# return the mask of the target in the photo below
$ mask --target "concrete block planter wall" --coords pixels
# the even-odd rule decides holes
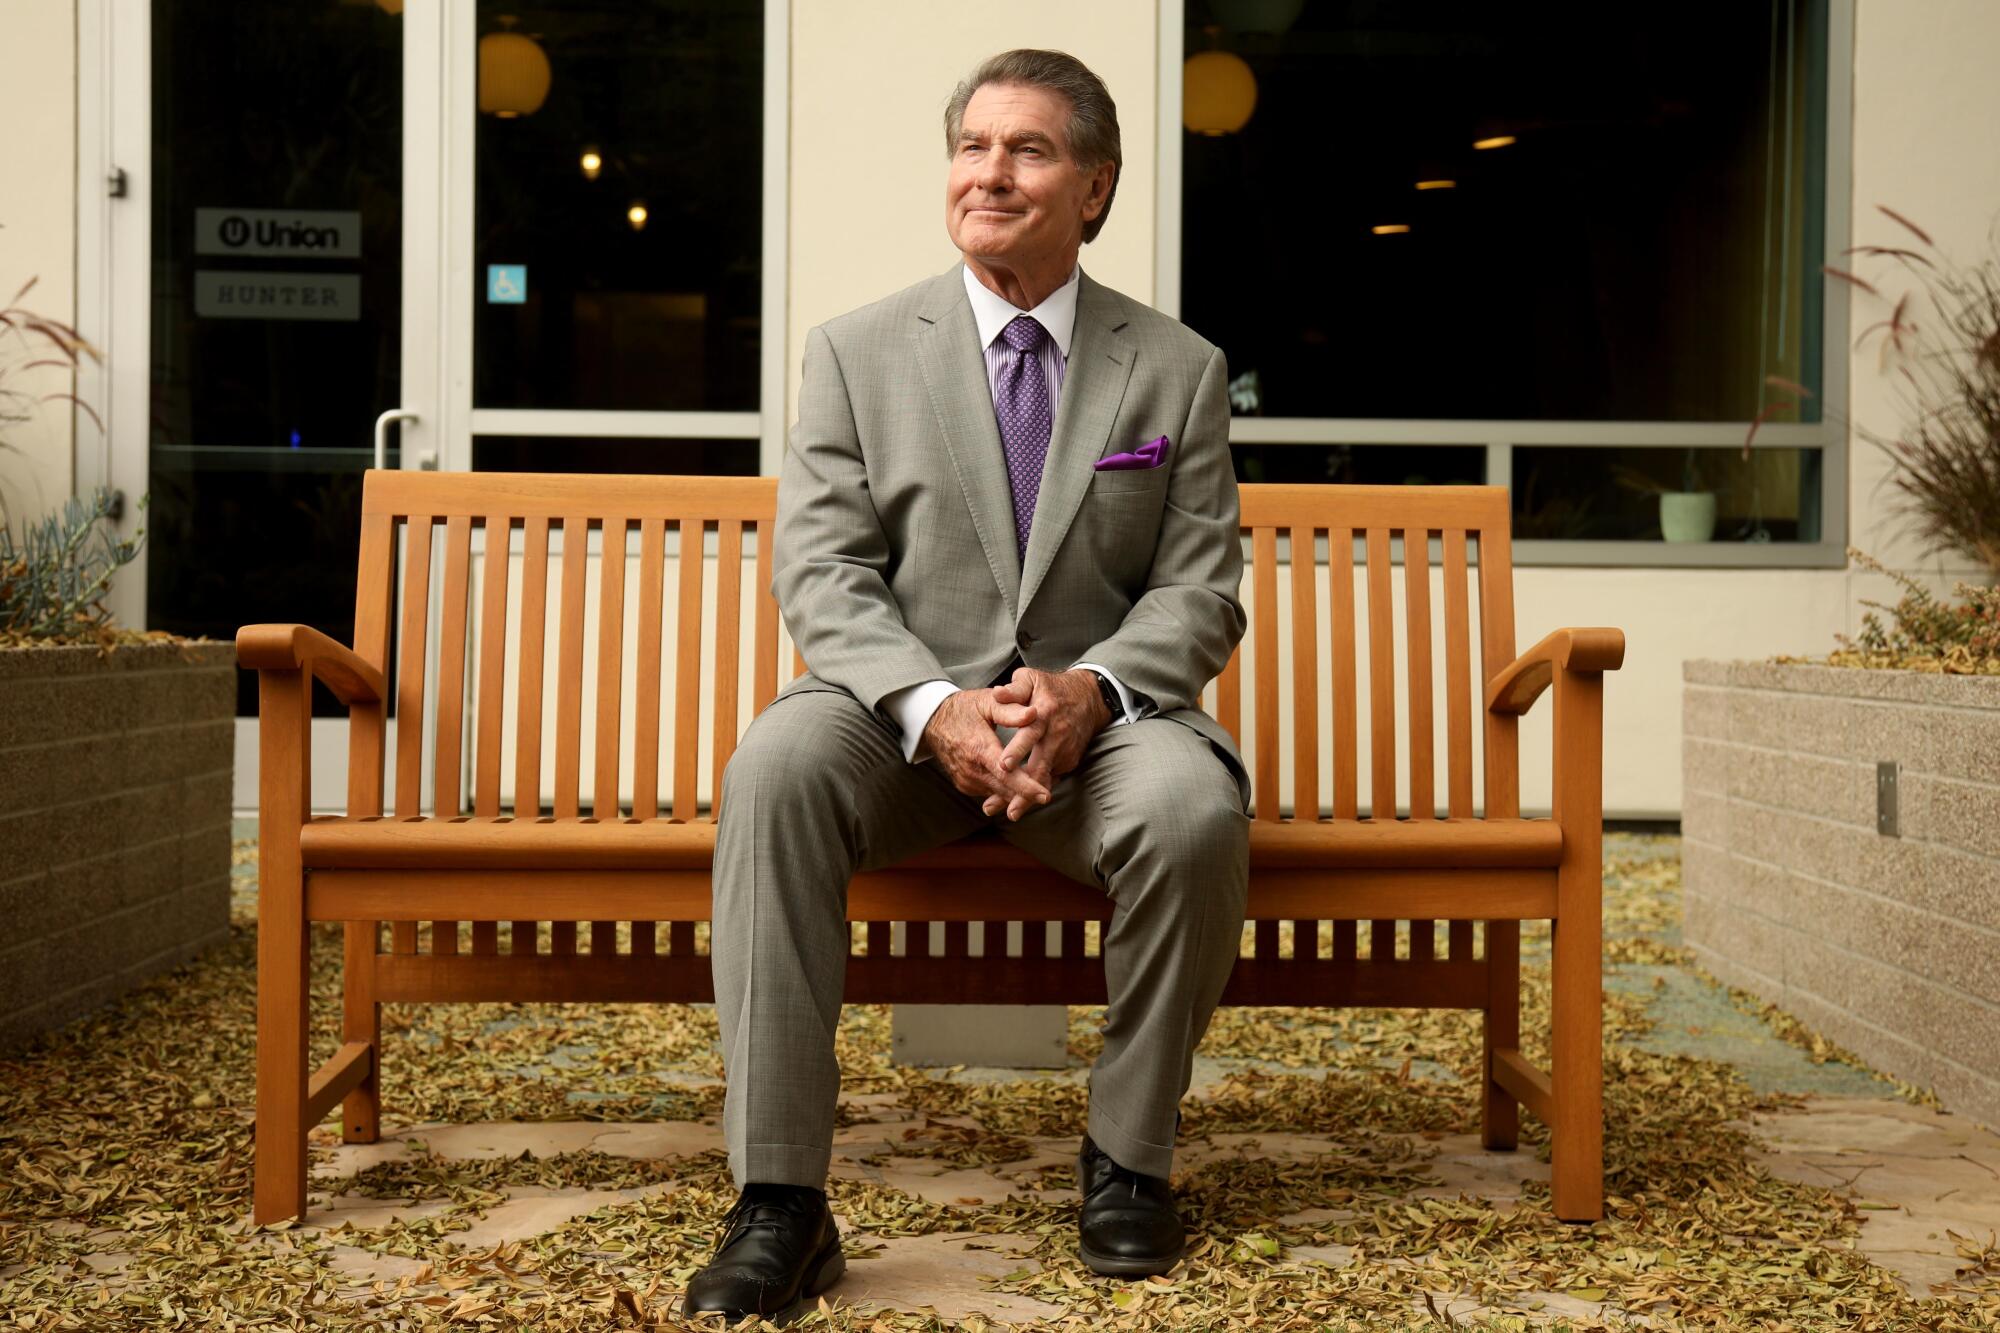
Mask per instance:
[[[235,676],[234,645],[149,643],[102,654],[92,646],[0,649],[0,1051],[61,1025],[224,938],[228,929]]]
[[[2000,1126],[2000,679],[1796,665],[1694,661],[1684,667],[1684,855],[1686,938],[1702,965],[1722,979],[1776,1002],[1831,1039],[1904,1079],[1932,1087],[1951,1108]]]

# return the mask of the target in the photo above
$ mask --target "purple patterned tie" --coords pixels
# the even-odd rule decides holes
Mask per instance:
[[[1015,353],[997,374],[995,408],[1008,468],[1017,532],[1017,554],[1025,554],[1052,427],[1048,388],[1039,353],[1048,334],[1034,318],[1024,315],[1014,318],[999,335]]]

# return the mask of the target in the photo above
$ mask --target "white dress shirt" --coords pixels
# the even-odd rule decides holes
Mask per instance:
[[[1050,420],[1055,421],[1075,325],[1080,269],[1074,269],[1066,282],[1031,311],[1023,311],[981,283],[969,268],[961,268],[985,360],[990,390],[997,398],[998,375],[1012,352],[1000,339],[1001,331],[1023,313],[1037,320],[1049,336],[1038,352],[1049,396]],[[923,742],[923,732],[938,706],[959,688],[952,681],[939,679],[903,688],[884,697],[881,705],[898,724],[906,760],[920,762],[931,757]],[[1150,704],[1141,706],[1120,679],[1102,665],[1080,661],[1071,667],[1096,671],[1110,682],[1122,705],[1124,714],[1113,724],[1133,722],[1152,710]]]

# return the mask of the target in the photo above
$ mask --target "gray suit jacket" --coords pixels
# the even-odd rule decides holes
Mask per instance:
[[[1082,276],[1070,354],[1026,554],[1018,558],[1010,488],[982,352],[960,269],[954,269],[812,330],[807,339],[797,425],[780,474],[773,591],[810,671],[784,693],[837,687],[875,711],[894,690],[943,677],[966,689],[991,684],[1016,655],[1031,667],[1061,671],[1083,659],[1103,665],[1177,721],[1213,741],[1244,783],[1242,764],[1225,730],[1198,708],[1201,688],[1222,669],[1243,632],[1238,497],[1228,446],[1227,372],[1223,353],[1176,321]],[[1165,464],[1151,469],[1095,472],[1095,461],[1164,434],[1170,441]]]

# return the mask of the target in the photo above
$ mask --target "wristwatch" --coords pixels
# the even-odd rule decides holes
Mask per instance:
[[[1090,673],[1096,679],[1101,697],[1108,711],[1110,723],[1116,723],[1125,716],[1125,710],[1118,691],[1104,674],[1092,669]]]

